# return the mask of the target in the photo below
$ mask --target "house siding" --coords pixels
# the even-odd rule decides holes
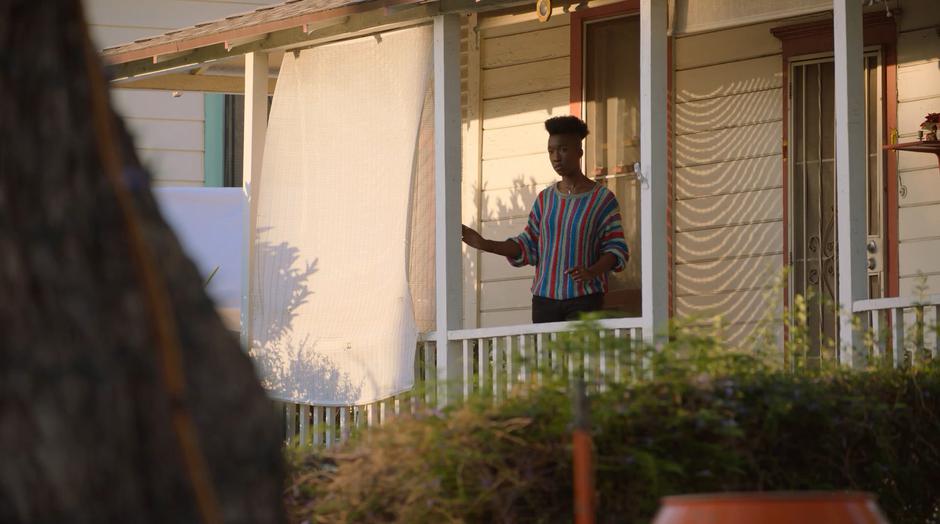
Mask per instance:
[[[568,16],[558,10],[547,23],[537,22],[530,11],[481,17],[479,21],[479,110],[482,127],[480,133],[478,193],[481,233],[488,238],[503,239],[517,234],[523,229],[530,209],[539,191],[558,178],[547,161],[545,152],[546,136],[543,125],[544,119],[569,113],[570,56],[570,33]],[[530,288],[534,267],[514,268],[502,257],[486,253],[478,253],[479,325],[484,327],[530,322]]]
[[[674,18],[676,34],[710,31],[736,26],[745,26],[773,19],[781,19],[831,10],[833,0],[675,0],[674,5],[676,13]],[[749,40],[747,45],[740,46],[746,50],[752,46]],[[708,47],[701,50],[708,53]],[[718,52],[726,51],[719,48]]]
[[[113,88],[112,101],[136,141],[138,154],[154,176],[154,184],[160,186],[202,186],[204,182],[204,127],[205,121],[204,98],[203,93],[181,92],[177,98],[167,91]],[[150,0],[85,0],[84,5],[93,40],[100,49],[184,27],[277,3],[282,0],[227,1],[221,0],[164,0],[157,2]]]
[[[940,293],[940,203],[940,180],[936,156],[922,153],[900,152],[898,159],[900,185],[898,198],[899,206],[899,274],[901,295],[916,295],[921,292]],[[903,13],[898,18],[899,31],[897,44],[898,64],[898,119],[899,141],[914,141],[924,114],[940,111],[940,35],[936,29],[940,22],[940,10],[935,0],[906,0],[903,4]]]
[[[111,89],[111,99],[118,113],[122,115],[129,131],[134,138],[137,152],[145,166],[149,168],[154,177],[155,185],[198,186],[203,185],[203,167],[204,97],[202,93],[182,92],[178,98],[165,91]]]
[[[674,43],[674,176],[674,306],[677,317],[692,317],[704,323],[720,315],[723,323],[723,337],[732,342],[743,342],[767,316],[783,303],[774,285],[783,267],[783,202],[781,162],[782,112],[782,63],[780,42],[769,33],[776,21],[699,34],[676,36]]]

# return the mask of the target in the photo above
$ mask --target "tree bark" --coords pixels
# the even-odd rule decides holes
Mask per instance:
[[[227,522],[283,522],[281,495],[284,469],[280,448],[279,417],[255,376],[253,365],[218,317],[196,269],[160,215],[149,188],[149,181],[118,118],[114,118],[113,136],[103,136],[95,122],[95,75],[101,75],[100,65],[86,61],[87,32],[78,1],[0,0],[0,522],[205,522],[217,519]],[[160,309],[147,282],[148,273],[169,305],[165,315],[171,337],[159,334]],[[105,151],[118,154],[118,176],[109,178]],[[210,496],[200,499],[199,468],[203,468]],[[175,372],[182,378],[180,389],[171,384]],[[174,347],[180,362],[173,364]]]

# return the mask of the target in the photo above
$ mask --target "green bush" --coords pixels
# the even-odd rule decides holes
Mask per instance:
[[[647,522],[655,513],[661,496],[696,492],[772,490],[862,490],[873,492],[892,523],[940,522],[940,370],[935,364],[906,369],[784,371],[760,358],[721,350],[707,338],[689,337],[655,353],[645,350],[646,369],[653,378],[591,392],[599,522]],[[297,522],[570,522],[572,514],[570,441],[571,401],[566,383],[522,387],[496,406],[489,398],[475,398],[445,413],[427,412],[364,433],[350,445],[327,455],[312,453],[294,457],[293,477],[285,499]],[[584,339],[584,332],[561,343],[571,351],[583,350],[571,341]]]

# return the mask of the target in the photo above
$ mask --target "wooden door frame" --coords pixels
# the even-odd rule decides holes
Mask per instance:
[[[789,111],[789,64],[794,57],[816,53],[833,52],[833,23],[831,19],[776,27],[770,32],[782,42],[782,173],[783,187],[784,267],[789,267],[791,263],[789,249],[790,231],[788,143],[790,118]],[[880,80],[884,99],[882,114],[884,124],[880,141],[881,145],[889,144],[892,131],[897,129],[897,33],[894,16],[888,17],[882,11],[863,14],[863,46],[880,46],[884,71]],[[898,249],[898,205],[897,154],[890,152],[883,155],[883,192],[882,220],[884,231],[885,297],[896,297],[899,293]],[[788,306],[790,285],[788,280],[785,284],[784,304]]]
[[[582,119],[582,104],[584,93],[584,48],[584,27],[587,22],[640,14],[640,0],[626,0],[622,2],[589,8],[570,11],[570,36],[569,113]],[[667,38],[667,133],[666,139],[667,191],[666,226],[667,234],[667,262],[669,269],[667,276],[668,295],[667,304],[668,316],[672,318],[674,311],[674,282],[673,245],[674,241],[673,216],[674,177],[673,158],[673,96],[674,74],[672,65],[674,48],[673,44],[674,40],[670,34]]]

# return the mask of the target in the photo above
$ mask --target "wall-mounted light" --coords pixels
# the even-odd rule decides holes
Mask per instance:
[[[551,17],[552,11],[552,7],[551,0],[536,0],[536,12],[539,22],[547,22]]]

